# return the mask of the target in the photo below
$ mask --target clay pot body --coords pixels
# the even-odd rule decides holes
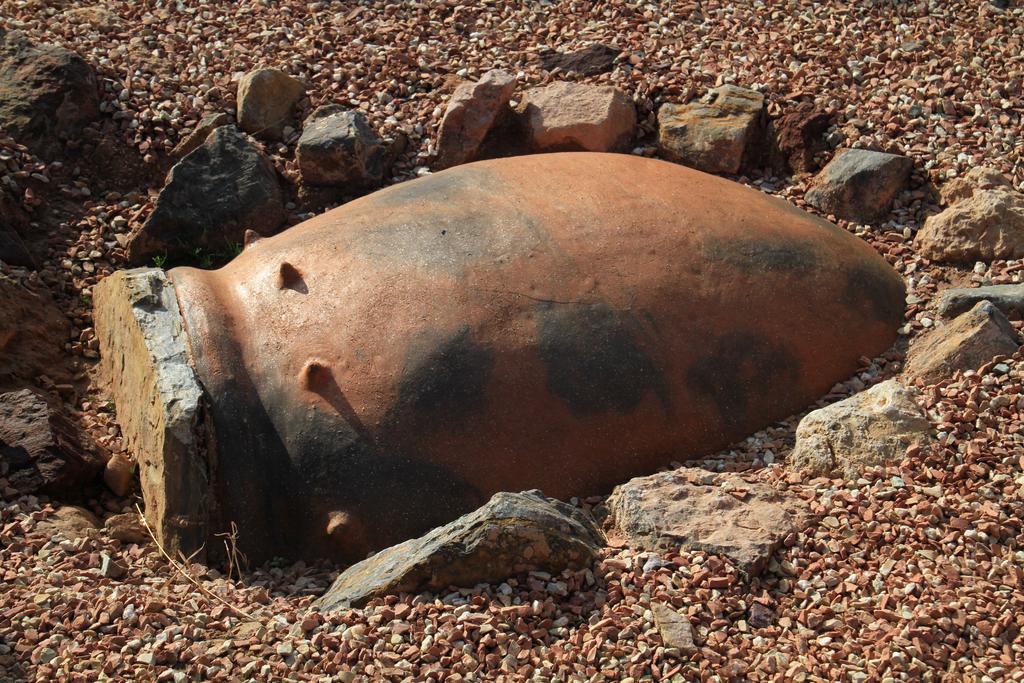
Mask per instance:
[[[730,181],[664,162],[616,154],[562,153],[472,163],[382,190],[254,244],[220,271],[171,270],[200,381],[208,395],[212,426],[212,493],[218,508],[210,524],[211,534],[237,522],[241,549],[251,558],[328,556],[350,562],[473,510],[494,492],[539,488],[552,497],[607,493],[615,485],[669,463],[715,451],[805,407],[855,370],[860,357],[876,355],[891,345],[903,316],[904,283],[879,255],[855,236],[778,200]]]

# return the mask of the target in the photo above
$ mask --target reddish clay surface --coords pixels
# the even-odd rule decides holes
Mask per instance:
[[[201,381],[211,397],[218,519],[211,520],[211,532],[236,521],[248,557],[329,555],[347,561],[422,532],[476,507],[496,491],[538,488],[555,497],[600,493],[670,461],[712,452],[806,406],[856,369],[858,357],[875,355],[891,345],[903,315],[904,283],[876,252],[851,234],[767,195],[681,166],[628,155],[565,153],[501,159],[465,165],[383,190],[256,243],[220,271],[172,270]]]

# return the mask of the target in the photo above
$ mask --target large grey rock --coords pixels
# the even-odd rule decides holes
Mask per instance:
[[[310,185],[350,188],[354,190],[369,188],[379,185],[383,179],[386,146],[373,130],[362,113],[345,109],[336,105],[330,105],[319,109],[306,120],[296,151],[297,162],[303,182]]]
[[[705,551],[727,557],[741,570],[753,576],[763,569],[771,555],[789,534],[803,529],[813,519],[807,503],[799,497],[784,494],[764,483],[750,483],[733,473],[716,474],[696,469],[685,468],[633,479],[615,489],[607,502],[612,529],[610,536],[619,537],[632,547],[652,551],[683,548]]]
[[[203,393],[190,364],[185,333],[175,293],[163,270],[149,268],[117,271],[94,287],[94,322],[101,353],[101,377],[108,382],[124,441],[138,464],[147,518],[159,541],[173,554],[183,548],[200,548],[206,539],[208,472],[203,446],[197,439]]]
[[[49,158],[58,155],[65,140],[76,137],[83,126],[96,119],[99,114],[99,100],[96,75],[92,67],[75,52],[53,45],[33,45],[22,32],[0,29],[0,126],[20,142],[39,155]]]
[[[810,413],[801,420],[796,433],[796,444],[788,460],[790,466],[817,476],[841,476],[856,480],[867,467],[885,465],[900,461],[909,446],[926,442],[929,437],[930,423],[924,411],[915,400],[916,390],[902,386],[897,380],[888,380],[848,398]]]
[[[911,380],[920,378],[927,383],[934,383],[952,377],[956,371],[974,370],[998,356],[1010,356],[1018,350],[1020,341],[1016,332],[1004,314],[994,304],[983,300],[966,313],[922,336],[909,349],[903,375]]]
[[[847,149],[839,151],[836,156],[814,179],[805,196],[805,200],[814,207],[843,219],[863,223],[872,223],[885,219],[891,210],[895,197],[907,186],[914,162],[906,156],[859,149]]]
[[[947,318],[956,316],[969,310],[982,301],[989,301],[1006,315],[1024,316],[1024,284],[1007,284],[978,287],[974,288],[952,288],[944,290],[939,294],[936,309],[940,315]]]
[[[533,88],[525,92],[522,111],[530,147],[535,151],[585,151],[606,152],[626,149],[635,132],[636,114],[634,105],[624,92],[611,86],[601,86],[564,82],[557,82],[541,87]]]
[[[927,218],[923,227],[917,234],[915,242],[920,254],[935,261],[968,264],[977,261],[1006,260],[1024,258],[1024,194],[1005,187],[995,187],[988,189],[975,189],[970,197],[961,199],[940,213]]]
[[[258,137],[270,140],[277,140],[282,137],[284,128],[291,118],[295,106],[305,93],[305,84],[300,80],[278,69],[264,67],[245,74],[238,83],[236,117],[241,129]]]
[[[731,85],[726,85],[712,91],[709,95],[710,101],[680,105],[668,103],[661,106],[658,112],[658,144],[661,154],[668,159],[706,172],[735,174],[756,164],[764,151],[766,116],[764,97],[759,92]]]
[[[538,490],[518,493],[497,493],[483,507],[423,536],[383,550],[344,571],[318,603],[323,610],[362,605],[373,598],[393,593],[443,589],[449,586],[472,586],[480,582],[499,581],[518,573],[539,570],[556,573],[568,568],[579,568],[591,565],[603,543],[603,538],[591,520],[571,505],[544,497]]]
[[[276,230],[285,220],[283,196],[274,167],[257,146],[233,126],[224,126],[213,131],[202,145],[186,156],[170,170],[165,187],[161,190],[152,213],[140,229],[130,237],[127,250],[130,263],[140,266],[159,253],[172,259],[190,254],[196,247],[212,251],[229,252],[241,243],[247,228],[263,235]]]
[[[465,83],[458,86],[451,97],[440,125],[438,141],[438,167],[445,168],[475,160],[487,135],[508,105],[516,84],[515,77],[502,70],[490,70],[474,83]]]

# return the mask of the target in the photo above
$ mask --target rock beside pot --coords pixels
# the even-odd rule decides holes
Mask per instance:
[[[549,85],[528,90],[523,97],[522,112],[530,147],[535,151],[581,151],[604,152],[625,150],[635,133],[636,113],[633,103],[623,91],[611,86],[597,86],[565,82],[556,82]]]
[[[956,371],[973,370],[1001,355],[1010,356],[1018,350],[1020,342],[1017,333],[1004,314],[989,301],[981,301],[970,310],[918,339],[911,347],[908,353],[903,376],[911,380],[920,379],[927,383],[934,383],[952,377]]]
[[[907,186],[913,166],[913,161],[905,156],[861,149],[849,149],[838,152],[836,156],[814,179],[805,196],[808,204],[842,219],[863,223],[872,223],[885,219],[891,210],[895,197]]]

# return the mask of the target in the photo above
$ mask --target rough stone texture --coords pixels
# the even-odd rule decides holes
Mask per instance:
[[[255,70],[243,76],[238,83],[237,100],[237,121],[242,130],[268,140],[281,140],[284,127],[290,119],[295,106],[305,93],[305,83],[278,69],[265,68]]]
[[[1011,318],[1024,316],[1024,284],[999,285],[985,286],[974,288],[952,288],[944,290],[939,293],[936,309],[940,315],[947,318],[956,316],[969,310],[982,301],[989,301],[1006,315]]]
[[[361,112],[346,110],[338,105],[330,105],[319,109],[306,120],[296,151],[296,159],[303,182],[310,185],[343,187],[355,190],[377,186],[382,182],[387,147],[371,128],[365,116]]]
[[[621,538],[630,546],[646,550],[666,550],[681,546],[694,550],[702,550],[727,557],[741,570],[752,576],[762,571],[772,554],[790,533],[801,531],[813,518],[807,503],[803,499],[781,493],[767,484],[746,482],[737,473],[715,474],[702,470],[682,469],[633,479],[615,489],[607,502],[611,527],[609,538]]]
[[[539,490],[517,493],[497,493],[481,508],[423,536],[383,550],[344,571],[318,603],[322,610],[364,605],[372,598],[402,592],[436,591],[450,586],[469,587],[482,582],[496,582],[517,574],[536,570],[558,573],[567,568],[580,569],[593,563],[604,544],[602,535],[587,516],[573,506],[545,497]]]
[[[682,654],[692,654],[698,649],[694,642],[692,626],[688,618],[670,606],[663,603],[658,602],[651,605],[656,625],[666,648],[674,648]]]
[[[82,448],[81,437],[76,426],[62,411],[58,405],[52,404],[41,395],[29,388],[0,395],[0,455],[10,468],[7,477],[12,486],[21,493],[44,493],[52,495],[80,494],[82,488],[96,478],[101,466],[100,461]]]
[[[889,215],[895,197],[907,186],[914,163],[909,157],[862,149],[840,150],[830,163],[815,177],[805,195],[805,200],[812,206],[843,219],[863,223],[871,223],[883,220]]]
[[[562,74],[578,74],[584,76],[594,76],[612,70],[616,58],[621,54],[621,50],[612,46],[601,44],[592,44],[578,50],[567,52],[550,51],[541,55],[541,66],[548,71],[558,70]]]
[[[158,539],[173,556],[182,548],[191,554],[206,541],[208,481],[204,444],[199,441],[202,392],[188,359],[187,343],[175,294],[162,271],[155,269],[120,270],[101,281],[94,289],[94,322],[101,352],[101,371],[114,401],[123,438],[138,465],[147,518]]]
[[[49,517],[39,523],[39,529],[45,532],[58,535],[72,540],[82,537],[95,535],[101,523],[93,513],[82,507],[71,505],[64,505],[59,508]]]
[[[1013,184],[1002,174],[991,167],[973,167],[963,176],[954,178],[943,185],[940,191],[941,198],[944,204],[951,205],[961,200],[969,198],[978,190],[999,189],[1013,190]]]
[[[710,92],[708,102],[697,102],[681,105],[666,103],[658,110],[658,145],[660,152],[665,158],[706,172],[735,174],[757,164],[763,154],[766,124],[765,102],[763,95],[755,91],[731,85],[724,85]]]
[[[915,400],[916,390],[904,386],[894,379],[878,384],[851,397],[810,413],[801,420],[796,433],[796,444],[787,461],[792,467],[816,476],[843,476],[850,480],[858,479],[866,467],[897,463],[902,460],[908,447],[928,441],[930,425],[927,415]]]
[[[96,76],[93,68],[76,53],[61,47],[46,44],[32,45],[22,32],[0,29],[0,127],[41,156],[51,158],[60,151],[63,142],[78,135],[80,128],[99,116],[99,102]]]
[[[834,120],[832,113],[817,109],[812,102],[800,102],[769,123],[768,128],[768,137],[772,167],[782,172],[807,173],[817,170],[816,156],[826,150],[825,133]]]
[[[937,261],[955,263],[972,263],[976,261],[1009,260],[1024,257],[1024,194],[1008,189],[999,187],[994,189],[975,189],[971,196],[958,201],[939,214],[928,217],[914,240],[921,256]]]
[[[55,382],[64,382],[70,379],[67,369],[63,343],[70,335],[70,323],[52,300],[47,290],[40,285],[31,288],[0,275],[0,390],[19,388],[32,384],[38,376],[45,375]]]
[[[912,344],[908,353],[903,375],[911,380],[920,378],[927,383],[935,383],[952,377],[957,370],[973,370],[1001,355],[1012,355],[1019,347],[1018,335],[1004,314],[990,302],[982,301],[967,312],[921,337]]]
[[[283,196],[274,167],[261,151],[232,125],[215,129],[204,143],[174,166],[169,173],[165,187],[161,190],[152,213],[140,229],[131,235],[127,250],[130,263],[140,266],[156,255],[164,255],[171,259],[190,254],[195,247],[224,252],[241,243],[246,229],[265,234],[278,229],[285,219]]]
[[[129,493],[134,479],[133,474],[132,463],[123,455],[118,453],[111,456],[104,467],[103,478],[108,487],[113,492],[119,496],[125,496]]]
[[[222,112],[205,115],[193,131],[176,146],[170,155],[177,159],[181,159],[203,144],[212,132],[216,129],[231,123],[231,116]]]
[[[149,535],[137,513],[131,512],[110,516],[103,525],[111,537],[126,543],[142,544],[150,540]]]
[[[488,133],[495,124],[503,110],[507,109],[509,101],[515,89],[516,83],[515,77],[502,70],[491,70],[484,74],[477,82],[460,84],[455,90],[448,104],[439,128],[437,162],[441,169],[475,160]]]
[[[633,138],[636,122],[636,113],[634,105],[623,91],[611,86],[598,86],[564,82],[556,82],[549,85],[527,90],[521,107],[530,147],[536,151],[615,151],[625,149]]]

